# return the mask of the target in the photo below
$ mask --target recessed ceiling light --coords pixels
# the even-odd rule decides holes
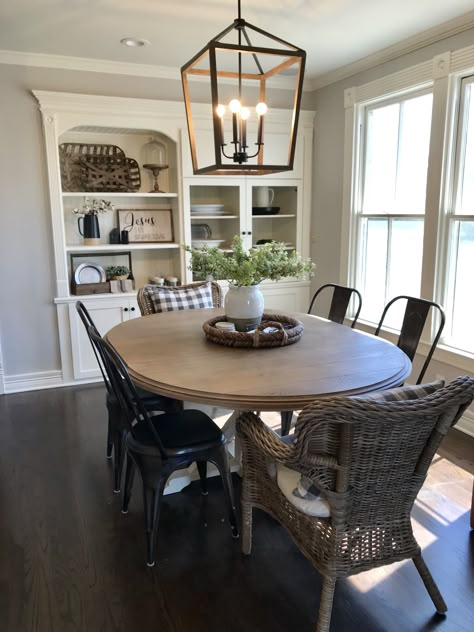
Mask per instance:
[[[140,47],[145,46],[150,44],[149,40],[132,37],[126,37],[128,38],[121,39],[120,42],[122,45],[130,47]]]

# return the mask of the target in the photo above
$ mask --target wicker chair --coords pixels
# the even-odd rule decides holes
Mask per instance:
[[[252,508],[256,507],[264,510],[284,525],[297,545],[324,578],[316,632],[329,631],[334,591],[337,579],[408,558],[412,559],[438,612],[445,613],[447,607],[423,559],[411,527],[410,514],[417,495],[424,482],[428,468],[441,440],[474,398],[474,378],[460,376],[450,384],[423,398],[409,401],[382,402],[341,397],[317,401],[304,408],[296,422],[294,443],[289,444],[271,430],[252,412],[243,413],[236,422],[242,450],[242,551],[250,555],[252,532]],[[280,491],[275,474],[276,463],[280,463],[309,477],[325,496],[331,511],[331,518],[316,518],[296,509]]]
[[[137,296],[137,300],[142,316],[149,315],[155,313],[152,301],[150,297],[150,289],[151,289],[157,286],[147,285],[138,290]],[[212,291],[212,297],[213,307],[222,307],[222,293],[220,285],[217,282],[211,281]],[[195,287],[199,287],[209,282],[206,281],[205,281],[179,286],[178,289],[186,289]]]

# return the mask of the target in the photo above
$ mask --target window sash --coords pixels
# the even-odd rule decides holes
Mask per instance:
[[[399,208],[395,213],[396,204],[398,179],[400,178],[400,160],[403,147],[403,121],[405,106],[409,102],[427,95],[433,95],[432,87],[412,91],[407,94],[386,99],[360,107],[360,136],[359,159],[358,197],[356,207],[357,214],[377,215],[382,214],[389,216],[405,215],[409,214],[415,216],[425,212],[424,203],[422,209],[411,209],[405,206],[400,214]],[[367,169],[370,153],[369,142],[369,133],[370,129],[369,120],[371,113],[393,105],[399,105],[395,166],[395,170],[393,198],[391,208],[386,206],[386,211],[378,205],[377,211],[370,212],[366,210]]]
[[[452,208],[448,210],[448,214],[454,214],[458,217],[462,215],[466,217],[470,216],[474,216],[474,206],[470,210],[463,207],[463,190],[467,179],[466,174],[466,155],[468,139],[468,134],[471,142],[470,151],[472,152],[471,159],[474,163],[474,75],[462,78],[460,93],[460,102],[455,144],[455,155],[453,183],[453,201]],[[474,205],[474,190],[473,188],[472,196],[472,200]],[[471,177],[474,181],[474,172]]]

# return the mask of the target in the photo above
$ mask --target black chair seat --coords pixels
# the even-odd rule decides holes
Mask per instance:
[[[177,410],[178,402],[174,399],[159,395],[141,388],[137,386],[137,391],[138,395],[148,410],[156,410],[173,411]],[[112,392],[107,392],[107,396],[106,401],[107,407],[121,407],[114,393]]]
[[[195,451],[200,448],[205,449],[223,444],[225,440],[223,433],[208,415],[198,410],[186,410],[179,413],[165,413],[149,417],[159,435],[165,451],[171,451],[175,454],[184,454]],[[157,445],[147,422],[141,421],[135,425],[133,430],[134,438],[133,443],[137,442],[149,446]]]

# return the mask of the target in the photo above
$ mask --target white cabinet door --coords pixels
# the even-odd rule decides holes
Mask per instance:
[[[100,377],[100,371],[92,348],[83,324],[76,310],[74,302],[68,305],[70,326],[74,379],[83,379]],[[105,334],[116,325],[140,314],[137,303],[134,299],[122,298],[102,300],[98,299],[83,301],[101,335]]]
[[[306,313],[309,305],[310,289],[310,283],[304,283],[292,284],[290,283],[279,282],[272,284],[263,284],[260,286],[264,297],[264,310],[268,313],[276,313],[283,311],[293,313]]]

